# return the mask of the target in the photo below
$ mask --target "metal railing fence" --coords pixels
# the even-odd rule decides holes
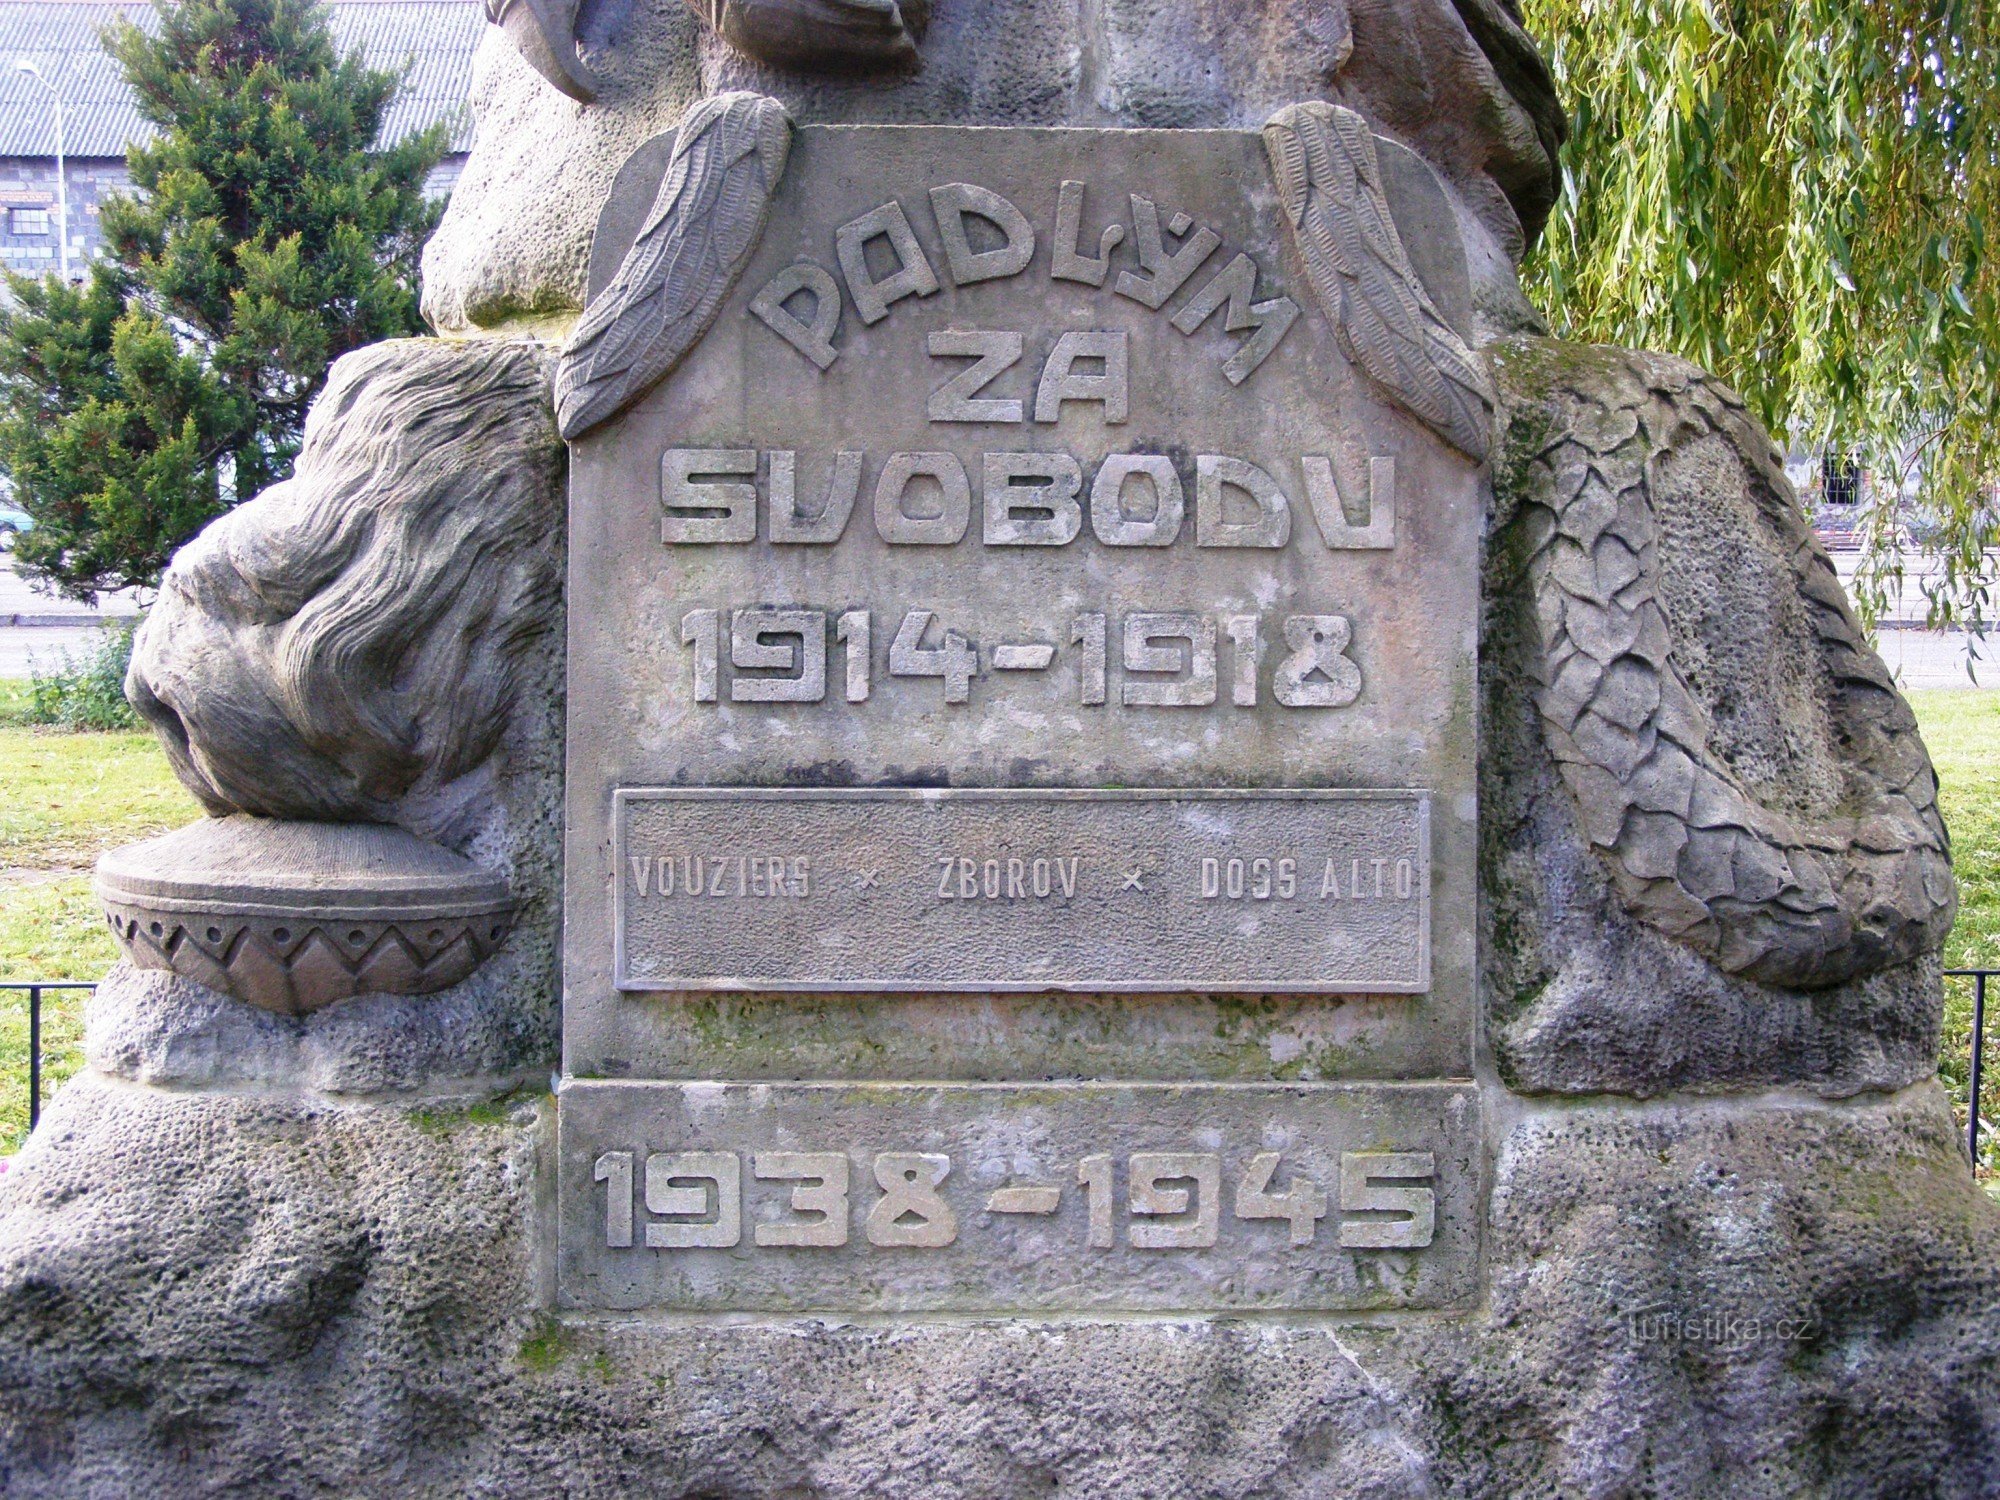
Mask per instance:
[[[1985,1012],[1988,980],[2000,976],[2000,969],[1945,969],[1945,978],[1970,978],[1974,986],[1970,1032],[1967,1100],[1967,1145],[1969,1157],[1976,1170],[1979,1162],[1979,1139],[1981,1131],[1980,1107],[1982,1098]]]
[[[42,997],[46,991],[79,991],[92,992],[98,987],[96,982],[74,981],[29,981],[25,982],[0,982],[0,992],[26,992],[28,997],[29,1025],[28,1061],[29,1127],[31,1131],[38,1125],[42,1099]]]

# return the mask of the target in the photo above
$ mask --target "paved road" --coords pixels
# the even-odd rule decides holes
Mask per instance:
[[[128,617],[139,612],[139,602],[129,591],[102,596],[95,609],[37,590],[16,572],[12,555],[0,554],[0,626],[17,628],[17,622],[42,621],[27,628],[51,628],[54,621],[70,624],[86,624],[98,618]]]
[[[1928,603],[1924,590],[1924,584],[1942,573],[1939,565],[1920,557],[1912,556],[1904,560],[1904,578],[1899,592],[1891,595],[1883,620],[1920,625],[1927,616]],[[1830,553],[1838,578],[1851,590],[1851,580],[1860,560],[1859,551],[1843,550]],[[1990,580],[2000,578],[2000,553],[1988,553],[1985,576]]]
[[[80,659],[96,648],[104,621],[129,618],[138,612],[138,602],[129,592],[104,596],[95,609],[35,590],[15,571],[11,556],[0,555],[0,678],[25,678],[35,669],[46,671],[60,666],[65,655]]]
[[[1886,665],[1905,689],[1956,688],[2000,689],[2000,634],[1975,642],[1962,633],[1947,634],[1904,629],[1886,629],[1878,632],[1878,648]],[[1976,677],[1969,677],[1967,658],[1970,644]]]
[[[0,678],[26,679],[36,671],[47,673],[61,666],[66,655],[75,661],[87,658],[95,649],[101,637],[103,626],[6,626],[0,628]]]
[[[1938,633],[1908,627],[1922,623],[1928,608],[1921,582],[1936,570],[1919,558],[1905,563],[1906,577],[1899,597],[1892,597],[1877,634],[1878,650],[1902,686],[1910,689],[1955,688],[2000,689],[2000,634],[1978,640],[1962,632]],[[1834,567],[1844,585],[1849,585],[1860,558],[1856,551],[1833,552]],[[1992,557],[1993,574],[2000,577],[2000,557]],[[1975,675],[1968,676],[1968,660]]]

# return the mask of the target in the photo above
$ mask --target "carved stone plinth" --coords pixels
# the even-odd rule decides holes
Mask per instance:
[[[211,821],[104,859],[99,890],[131,954],[93,998],[84,1056],[0,1181],[0,1495],[294,1494],[1160,1500],[2000,1496],[2000,1208],[1975,1184],[1936,1066],[1950,855],[1927,754],[1742,400],[1677,360],[1545,340],[1515,276],[1558,192],[1562,110],[1508,0],[490,0],[475,149],[425,257],[426,312],[445,339],[389,341],[345,356],[315,404],[293,477],[218,518],[174,558],[135,650],[128,691]]]
[[[497,949],[513,925],[514,903],[503,877],[396,827],[283,821],[239,815],[212,819],[106,854],[97,865],[97,891],[109,923],[139,967],[166,969],[280,1014],[306,1014],[360,993],[427,994],[466,978]]]

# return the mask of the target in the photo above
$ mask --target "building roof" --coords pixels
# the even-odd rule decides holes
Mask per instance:
[[[33,60],[60,95],[63,104],[67,153],[78,158],[123,156],[127,141],[149,137],[153,128],[140,118],[119,66],[102,50],[100,30],[121,16],[150,31],[157,21],[150,4],[103,3],[99,0],[0,0],[0,156],[52,155],[54,147],[53,113],[48,91],[13,65],[17,59]],[[479,0],[333,0],[327,6],[336,43],[344,53],[359,49],[374,68],[408,73],[384,121],[384,138],[392,141],[441,121],[451,125],[451,151],[468,151],[473,133],[469,105],[472,55],[487,22]]]

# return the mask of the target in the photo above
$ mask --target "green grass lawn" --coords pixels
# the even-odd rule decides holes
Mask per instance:
[[[7,790],[0,802],[0,871],[88,870],[103,850],[175,827],[199,815],[200,808],[173,777],[151,732],[74,733],[0,726],[0,778]]]
[[[199,807],[173,777],[150,732],[76,733],[0,726],[0,957],[0,981],[99,978],[119,952],[92,897],[89,869],[100,851],[182,825],[199,815]],[[26,1127],[27,995],[0,991],[0,1155],[15,1150]],[[46,995],[43,1042],[46,1089],[66,1078],[80,1065],[82,992]],[[0,684],[0,713],[23,695],[17,684]]]
[[[1940,776],[1941,801],[1953,842],[1953,865],[1960,884],[1960,910],[1944,956],[1948,967],[2000,967],[2000,692],[1950,689],[1916,692],[1909,695]]]
[[[1946,967],[2000,968],[2000,693],[1954,689],[1916,692],[1909,695],[1939,774],[1942,805],[1953,842],[1953,865],[1959,882],[1960,911],[1945,951]],[[1945,1017],[1940,1050],[1940,1071],[1956,1100],[1967,1095],[1973,992],[1971,980],[1947,980]],[[1982,1167],[2000,1173],[2000,982],[1990,988],[1984,1055]]]
[[[0,726],[0,970],[0,979],[95,979],[113,963],[118,950],[92,900],[88,870],[99,851],[188,823],[200,810],[172,776],[151,734],[140,732],[78,734]],[[2000,967],[2000,693],[1953,689],[1910,695],[1939,772],[1961,894],[1960,914],[1947,948],[1948,967]],[[26,998],[0,995],[0,1154],[14,1150],[25,1128]],[[45,1076],[59,1082],[79,1066],[82,995],[52,995],[45,1012]],[[1969,982],[1948,982],[1940,1070],[1957,1098],[1965,1096],[1972,1001]],[[2000,985],[1994,987],[1988,1028],[1986,1118],[2000,1124]],[[2000,1171],[2000,1127],[1987,1136],[1984,1165]],[[21,693],[18,685],[0,681],[0,712]]]

